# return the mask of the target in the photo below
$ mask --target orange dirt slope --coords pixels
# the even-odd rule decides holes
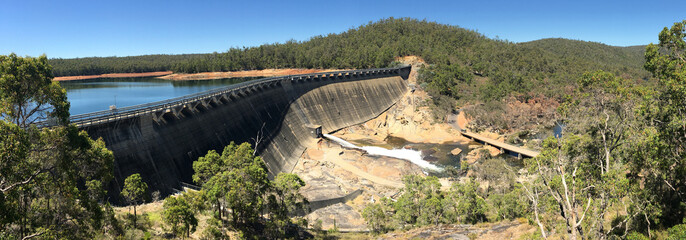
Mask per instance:
[[[70,76],[56,77],[52,80],[59,81],[82,80],[100,78],[114,78],[137,77],[157,77],[172,74],[172,71],[163,71],[161,72],[156,72],[134,73],[114,73],[108,74],[92,75]]]

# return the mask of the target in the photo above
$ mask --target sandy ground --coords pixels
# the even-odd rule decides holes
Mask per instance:
[[[115,73],[109,74],[93,75],[71,76],[56,77],[52,80],[59,81],[82,80],[100,78],[114,78],[137,77],[157,77],[171,74],[174,72],[168,71],[161,72],[157,72],[135,73]]]
[[[223,72],[209,72],[188,74],[184,73],[176,73],[164,76],[159,77],[157,78],[163,79],[179,81],[188,80],[201,80],[214,79],[231,78],[254,77],[267,77],[291,75],[306,74],[322,72],[341,71],[337,69],[266,69],[262,70],[249,70],[245,71]]]
[[[152,224],[148,230],[157,239],[163,238],[169,231],[169,227],[164,223],[162,218],[163,208],[163,200],[138,205],[136,210],[139,217],[146,213]],[[195,215],[198,221],[198,225],[195,232],[191,233],[190,239],[200,239],[203,231],[207,226],[207,220],[212,217],[208,211]],[[123,217],[126,213],[133,214],[133,208],[130,206],[126,207],[114,207],[116,216]]]

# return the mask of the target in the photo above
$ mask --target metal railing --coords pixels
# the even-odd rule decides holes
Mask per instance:
[[[384,72],[396,70],[400,73],[400,69],[406,68],[406,65],[401,67],[353,70],[341,71],[324,72],[308,74],[291,75],[258,79],[235,84],[224,87],[212,89],[192,94],[160,101],[113,109],[111,110],[105,110],[82,114],[73,115],[69,118],[70,122],[80,126],[85,126],[124,119],[172,108],[218,96],[228,93],[238,91],[252,87],[286,80],[292,80],[299,79],[303,77],[318,77],[347,76],[359,74],[376,74],[380,72]],[[37,127],[50,127],[52,124],[46,121],[36,123]]]

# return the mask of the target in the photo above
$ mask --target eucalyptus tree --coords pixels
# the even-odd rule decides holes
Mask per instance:
[[[268,225],[273,225],[272,230],[273,233],[271,237],[281,238],[285,237],[287,232],[290,230],[289,227],[293,226],[291,218],[297,214],[300,214],[309,212],[308,200],[298,191],[305,186],[305,182],[296,174],[288,173],[279,173],[272,182],[271,193],[268,193],[267,202],[267,207],[269,219]]]
[[[659,34],[659,43],[647,46],[645,56],[645,67],[657,80],[657,86],[653,89],[645,89],[642,93],[644,97],[639,113],[644,123],[643,129],[636,134],[640,136],[635,144],[633,154],[635,159],[631,163],[631,171],[637,182],[644,184],[643,192],[651,204],[651,219],[648,224],[659,224],[667,227],[681,223],[686,213],[686,157],[686,103],[686,20],[676,23],[670,28],[665,27]]]
[[[38,121],[44,121],[52,118],[62,124],[66,123],[69,116],[69,103],[66,98],[66,91],[60,87],[58,83],[53,81],[52,67],[48,64],[47,57],[43,55],[37,58],[25,57],[19,57],[15,54],[11,54],[7,56],[0,56],[0,95],[0,118],[17,125],[22,128],[26,128],[31,124]]]
[[[540,226],[543,236],[547,236],[545,224],[554,225],[554,220],[546,222],[541,219],[540,213],[549,213],[545,215],[553,219],[563,219],[570,239],[585,238],[589,237],[604,239],[616,228],[622,226],[636,215],[636,211],[606,230],[605,226],[606,216],[613,205],[627,209],[632,199],[627,197],[630,192],[634,190],[625,177],[627,137],[635,123],[634,111],[635,105],[632,85],[623,79],[602,71],[584,74],[578,83],[578,90],[559,108],[562,120],[565,124],[565,130],[561,138],[550,138],[545,141],[540,155],[525,162],[534,178],[533,185],[525,187],[535,213],[536,222]],[[544,206],[544,202],[553,202],[557,207]]]
[[[136,226],[137,217],[136,206],[141,203],[142,203],[144,195],[148,189],[147,183],[143,182],[140,174],[136,173],[131,175],[126,178],[124,183],[124,187],[121,192],[121,194],[125,199],[128,203],[133,204],[134,212],[134,219],[133,217],[134,229]]]
[[[102,185],[111,179],[113,156],[102,140],[93,140],[84,132],[72,125],[68,125],[69,104],[66,100],[66,92],[56,82],[52,82],[52,71],[44,55],[38,58],[26,57],[19,57],[14,54],[0,57],[0,213],[0,228],[5,229],[0,234],[0,238],[30,238],[34,237],[84,239],[92,238],[93,234],[102,227],[104,213],[98,202],[102,201]],[[33,123],[42,120],[51,120],[57,126],[38,129]]]
[[[164,222],[171,226],[172,232],[177,235],[185,233],[185,237],[190,237],[190,233],[194,232],[198,224],[198,221],[191,205],[188,201],[185,195],[180,196],[171,196],[165,199],[163,206],[164,209],[162,214]]]

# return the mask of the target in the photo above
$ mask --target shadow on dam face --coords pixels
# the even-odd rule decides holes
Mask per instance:
[[[338,78],[311,78],[307,80],[283,80],[280,84],[260,89],[235,97],[198,105],[198,107],[162,115],[160,121],[154,121],[152,115],[144,115],[117,121],[83,127],[93,139],[102,138],[115,157],[114,179],[108,186],[110,202],[121,203],[119,193],[127,176],[138,172],[148,184],[150,192],[155,191],[167,195],[180,188],[182,182],[192,183],[192,163],[212,149],[220,152],[233,141],[237,143],[248,142],[255,146],[255,138],[261,138],[255,152],[264,159],[271,176],[281,172],[291,172],[305,148],[303,144],[315,137],[310,126],[321,125],[323,132],[329,132],[364,122],[378,116],[400,99],[408,89],[406,81],[411,67],[406,67],[395,73],[369,74]]]

